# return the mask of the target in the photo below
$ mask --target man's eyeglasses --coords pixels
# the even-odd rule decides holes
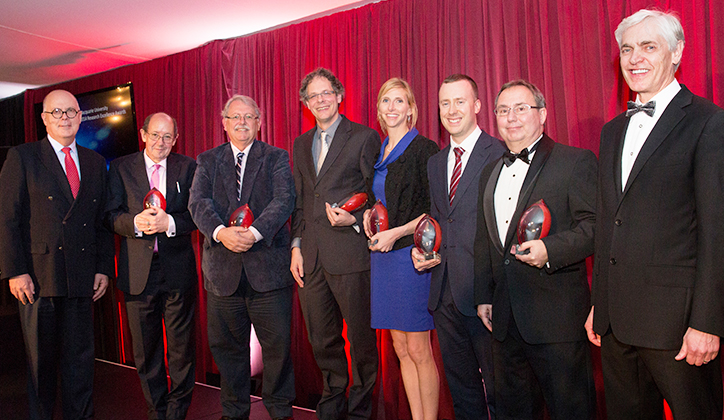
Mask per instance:
[[[328,99],[336,94],[335,93],[334,91],[328,91],[326,90],[320,93],[307,96],[307,101],[310,102],[314,102],[319,99]]]
[[[235,123],[238,122],[243,118],[245,122],[250,123],[255,120],[259,118],[260,117],[250,114],[246,114],[242,116],[238,114],[231,116],[224,116],[225,119],[233,120]]]
[[[51,111],[43,111],[43,113],[48,113],[52,115],[55,119],[61,119],[64,113],[69,119],[70,119],[74,118],[80,111],[73,108],[68,108],[68,109],[64,111],[58,108],[56,108]]]
[[[147,133],[151,140],[155,142],[159,140],[160,139],[162,139],[164,143],[170,143],[174,140],[174,136],[170,134],[163,134],[156,132],[152,132],[154,133]]]
[[[528,113],[532,109],[540,109],[544,107],[532,106],[528,104],[519,104],[512,107],[513,108],[509,107],[501,106],[494,110],[494,114],[499,117],[503,117],[508,116],[511,111],[516,115],[523,115]]]

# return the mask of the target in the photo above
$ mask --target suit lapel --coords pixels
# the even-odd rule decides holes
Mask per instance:
[[[451,211],[451,207],[449,203],[447,186],[448,182],[447,165],[447,161],[450,150],[450,146],[448,145],[437,156],[439,159],[435,162],[436,172],[442,176],[434,176],[430,181],[434,183],[435,187],[430,189],[440,191],[440,194],[432,194],[432,199],[438,199],[437,206],[440,210],[445,212],[445,216],[449,215]]]
[[[682,86],[680,92],[674,97],[661,116],[644,143],[635,161],[622,196],[626,194],[630,186],[642,169],[648,160],[668,136],[676,125],[685,117],[686,113],[682,110],[683,106],[690,104],[693,96],[689,90]]]
[[[484,215],[489,237],[491,238],[496,250],[502,255],[504,255],[503,245],[500,241],[500,237],[495,216],[494,197],[495,188],[503,165],[502,159],[498,159],[486,184],[484,195]]]
[[[506,237],[505,245],[504,249],[507,249],[514,237],[517,230],[517,223],[527,208],[527,204],[529,201],[539,175],[549,157],[552,150],[555,145],[554,141],[544,134],[536,150],[535,154],[528,170],[520,192],[516,208],[511,221],[516,221],[515,225],[511,224],[512,229],[508,230]]]
[[[456,196],[465,194],[465,192],[473,182],[479,181],[479,177],[476,176],[482,169],[483,164],[486,160],[484,154],[484,147],[481,140],[484,133],[481,133],[472,150],[471,154],[460,178],[456,192]],[[448,204],[452,211],[455,209],[459,200],[453,200],[452,205]],[[449,178],[446,171],[446,183]],[[447,171],[447,161],[446,163],[446,169]]]
[[[245,170],[243,175],[243,179],[240,203],[248,203],[256,178],[263,161],[261,147],[257,139],[253,143],[247,156]]]
[[[179,174],[181,169],[179,164],[177,162],[176,156],[172,153],[167,157],[166,178],[166,190],[167,210],[176,209],[176,202],[178,198],[178,192],[176,188],[176,182],[179,178]]]
[[[614,132],[619,132],[620,134],[616,140],[615,138],[613,157],[614,155],[613,170],[614,187],[616,196],[619,200],[622,196],[622,162],[623,146],[628,125],[630,121],[630,118],[626,118],[621,120],[620,128],[614,130]]]
[[[236,175],[236,158],[233,154],[233,151],[231,147],[231,143],[227,143],[226,146],[219,149],[220,156],[217,159],[219,163],[218,170],[220,179],[225,180],[231,180],[234,182],[222,182],[224,183],[229,203],[238,203]],[[232,205],[235,209],[234,204]]]
[[[72,205],[74,201],[66,175],[55,153],[55,151],[47,138],[42,140],[41,149],[41,160],[43,164],[52,175],[52,177],[57,183],[59,188],[62,192],[68,203]],[[81,162],[81,169],[83,166]]]

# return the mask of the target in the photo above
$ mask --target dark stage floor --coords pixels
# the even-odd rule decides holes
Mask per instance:
[[[135,369],[121,365],[96,359],[94,394],[95,418],[99,420],[146,420],[146,406]],[[21,339],[19,322],[16,317],[4,316],[0,315],[0,420],[28,420],[28,406],[26,388],[26,372],[25,357],[22,345],[18,345],[16,340]],[[192,402],[186,420],[217,420],[222,415],[218,388],[197,383],[194,390]],[[251,420],[269,420],[270,418],[260,398],[252,397]],[[314,411],[303,409],[295,409],[294,418],[298,420],[311,420],[316,419]],[[60,419],[60,407],[56,407],[56,418]]]

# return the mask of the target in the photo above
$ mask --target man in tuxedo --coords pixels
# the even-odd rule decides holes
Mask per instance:
[[[192,186],[189,207],[194,221],[205,237],[203,249],[202,266],[208,299],[208,328],[209,344],[221,377],[222,420],[248,419],[250,412],[250,333],[253,322],[262,350],[262,361],[264,366],[262,395],[264,404],[272,419],[291,419],[292,403],[295,397],[294,376],[291,354],[291,318],[294,281],[286,268],[290,260],[288,220],[293,210],[295,193],[287,152],[256,139],[260,126],[260,111],[255,101],[247,96],[235,95],[227,101],[222,113],[222,121],[230,141],[199,155],[198,165]],[[255,218],[250,226],[232,225],[230,220],[236,209],[246,204]]]
[[[620,66],[628,87],[636,93],[636,101],[629,102],[629,110],[607,123],[601,133],[592,305],[586,325],[590,341],[600,346],[608,416],[614,418],[661,419],[664,398],[677,419],[722,419],[722,383],[719,353],[720,338],[724,333],[724,271],[721,267],[721,249],[724,242],[724,164],[724,110],[705,99],[694,95],[674,78],[684,50],[684,36],[681,24],[674,14],[651,10],[640,10],[622,21],[614,33],[620,48]]]
[[[457,420],[494,418],[493,370],[491,344],[491,335],[477,316],[473,298],[473,249],[477,208],[479,178],[484,165],[500,157],[505,149],[500,142],[478,128],[476,116],[481,109],[477,85],[468,75],[454,74],[443,81],[439,91],[439,110],[442,123],[450,135],[450,144],[429,159],[427,166],[431,200],[431,216],[440,223],[442,235],[439,258],[427,260],[414,247],[412,251],[413,262],[417,270],[432,269],[431,287],[428,308],[433,314],[446,376],[453,400],[455,416]]]
[[[110,167],[106,219],[110,228],[121,237],[121,248],[118,263],[118,288],[124,292],[129,326],[132,336],[134,360],[148,408],[149,420],[171,420],[184,419],[190,404],[194,385],[195,345],[193,330],[197,279],[196,262],[190,234],[196,229],[188,209],[189,192],[196,167],[195,161],[188,157],[170,152],[178,138],[176,120],[164,113],[155,113],[147,117],[140,132],[146,150],[113,160]],[[166,207],[153,206],[146,208],[144,198],[153,187],[165,197]],[[171,379],[170,391],[164,357],[164,324],[168,346],[168,375]]]
[[[330,206],[358,192],[367,192],[370,196],[375,163],[380,149],[380,138],[376,131],[351,121],[339,114],[339,106],[344,96],[344,87],[334,74],[323,68],[318,68],[303,79],[300,94],[301,101],[309,108],[316,120],[316,127],[298,137],[293,146],[294,175],[297,197],[292,223],[293,232],[291,271],[300,288],[299,297],[315,359],[322,373],[325,388],[317,407],[317,416],[322,420],[351,419],[369,419],[372,411],[371,399],[377,375],[378,357],[375,332],[371,327],[370,304],[370,258],[365,235],[361,230],[363,210],[352,213]],[[349,380],[345,341],[341,334],[346,320],[354,382],[346,395]]]
[[[55,89],[45,97],[41,116],[47,131],[46,139],[17,146],[9,151],[0,176],[0,270],[3,279],[8,279],[11,292],[19,300],[19,309],[29,368],[28,386],[30,419],[51,419],[56,395],[57,371],[60,369],[63,413],[65,419],[89,419],[93,417],[92,398],[94,359],[93,301],[98,300],[106,291],[109,276],[114,273],[113,235],[103,227],[106,163],[102,156],[76,144],[75,137],[81,122],[81,113],[77,100],[70,92]]]
[[[503,85],[497,96],[494,110],[500,135],[508,148],[503,157],[486,166],[480,178],[475,247],[475,301],[480,319],[493,334],[493,355],[495,375],[496,413],[498,419],[542,419],[545,412],[544,401],[551,419],[594,419],[596,398],[589,345],[583,326],[590,307],[590,297],[585,259],[592,254],[595,214],[596,157],[592,152],[556,143],[544,133],[547,111],[544,97],[537,87],[525,80],[514,80]],[[550,229],[546,237],[538,239],[516,236],[523,214],[541,199],[550,213]]]

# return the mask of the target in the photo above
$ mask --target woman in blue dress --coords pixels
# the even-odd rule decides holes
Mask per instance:
[[[427,308],[430,285],[430,273],[415,271],[410,255],[414,230],[422,216],[430,210],[429,186],[427,176],[427,160],[439,150],[436,143],[420,135],[415,127],[418,112],[413,93],[408,83],[397,77],[384,82],[380,90],[377,103],[378,119],[382,128],[388,135],[384,142],[376,165],[372,191],[376,198],[382,201],[388,211],[389,229],[372,235],[370,228],[370,209],[364,215],[365,232],[370,239],[371,261],[371,300],[372,328],[390,330],[394,349],[400,361],[400,370],[411,410],[413,420],[437,420],[439,393],[439,376],[432,354],[430,331],[434,328],[433,319]]]

